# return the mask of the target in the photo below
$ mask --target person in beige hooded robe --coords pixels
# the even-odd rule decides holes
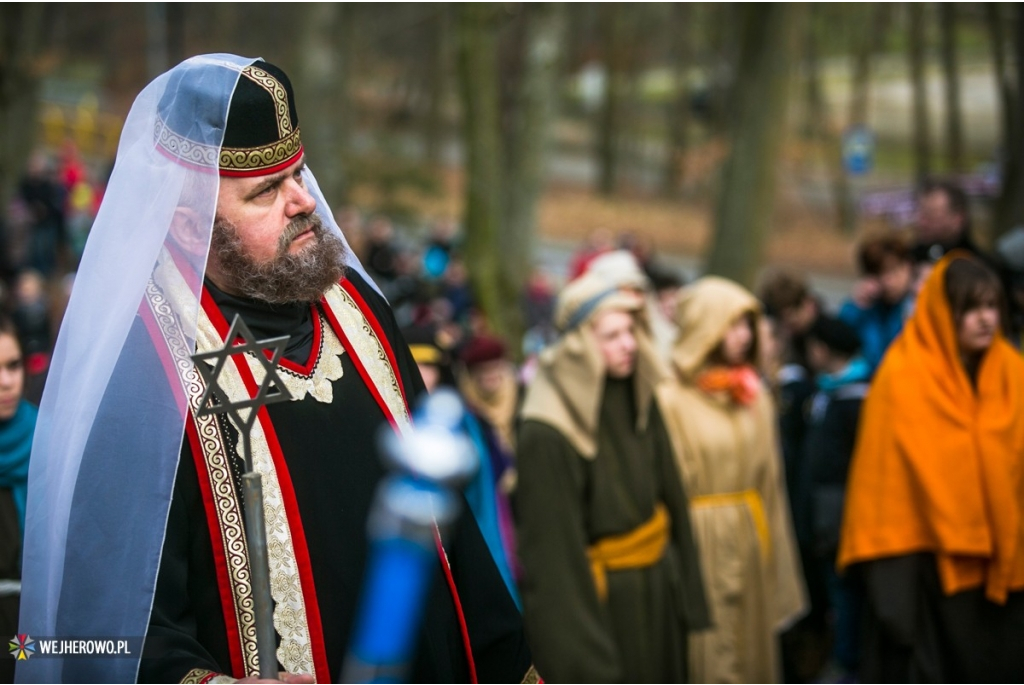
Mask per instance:
[[[640,266],[635,255],[627,250],[617,250],[600,255],[592,260],[588,266],[586,273],[591,274],[623,289],[635,291],[644,297],[644,318],[656,351],[661,359],[666,362],[670,357],[673,344],[678,333],[675,323],[663,314],[650,279]]]
[[[805,591],[789,516],[773,400],[752,365],[757,353],[759,304],[752,294],[731,281],[706,276],[685,289],[678,304],[676,322],[681,331],[672,356],[674,379],[657,390],[691,506],[691,517],[708,591],[714,629],[690,637],[690,678],[695,682],[774,682],[781,676],[777,635],[805,611]]]
[[[565,287],[555,314],[561,337],[541,354],[539,374],[527,390],[517,442],[519,484],[514,503],[519,526],[519,554],[525,573],[521,587],[527,635],[539,674],[548,682],[684,682],[686,678],[686,639],[689,631],[707,627],[707,607],[684,494],[669,439],[654,397],[654,386],[664,378],[642,322],[643,297],[586,274]],[[608,341],[625,341],[626,356],[608,353]]]

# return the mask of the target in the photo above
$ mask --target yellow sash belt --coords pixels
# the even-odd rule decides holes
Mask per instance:
[[[603,601],[607,596],[607,571],[611,571],[642,568],[654,565],[662,558],[669,539],[670,524],[666,508],[662,504],[658,504],[651,518],[629,533],[605,537],[589,547],[587,551],[598,596]]]
[[[705,508],[718,506],[745,505],[752,519],[763,556],[767,559],[771,552],[771,537],[762,499],[758,490],[752,488],[740,492],[718,493],[698,496],[690,499],[691,508]]]

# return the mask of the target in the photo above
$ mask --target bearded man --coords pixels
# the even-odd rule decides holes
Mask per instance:
[[[22,680],[198,682],[254,677],[259,673],[249,554],[245,542],[238,430],[223,416],[198,416],[205,385],[189,355],[224,347],[230,321],[239,314],[257,339],[289,336],[278,371],[293,399],[261,408],[251,434],[253,467],[262,475],[278,668],[289,682],[328,682],[340,677],[367,560],[366,524],[373,494],[384,472],[375,447],[381,428],[405,431],[410,425],[408,400],[422,391],[422,381],[389,307],[352,255],[306,165],[291,84],[282,70],[266,62],[214,54],[188,60],[153,82],[137,99],[122,136],[117,164],[85,256],[58,346],[41,417],[48,429],[31,476],[25,599],[20,630],[30,635],[145,638],[145,654],[121,659],[55,659],[24,662]],[[521,681],[530,665],[516,608],[471,515],[463,515],[438,548],[439,569],[428,597],[411,677],[416,681]],[[250,398],[267,374],[262,359],[247,353],[234,355],[225,365],[221,383],[233,401]]]
[[[685,682],[687,677],[687,633],[708,627],[708,611],[684,493],[654,389],[663,378],[643,317],[644,297],[589,272],[568,285],[559,298],[555,319],[560,339],[542,353],[537,377],[527,390],[517,442],[518,487],[515,497],[520,558],[525,570],[521,591],[527,632],[538,668],[548,682]]]

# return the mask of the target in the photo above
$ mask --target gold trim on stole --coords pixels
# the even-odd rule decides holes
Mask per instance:
[[[260,420],[253,424],[250,438],[254,468],[262,477],[271,587],[271,593],[275,603],[274,614],[274,626],[280,638],[277,654],[278,660],[286,671],[295,674],[315,674],[311,640],[296,556],[281,489],[267,438]],[[224,342],[204,311],[200,310],[197,337],[197,352],[210,351],[223,346]],[[221,379],[222,387],[233,400],[249,399],[249,395],[237,366],[233,363],[225,364]],[[251,371],[260,364],[246,354],[245,359]]]
[[[254,603],[251,588],[247,549],[243,525],[243,515],[230,469],[230,458],[225,449],[219,422],[214,415],[195,418],[198,436],[203,450],[209,484],[213,497],[232,590],[232,600],[244,664],[248,675],[258,675]],[[147,287],[147,297],[150,308],[165,340],[188,398],[191,416],[196,416],[199,401],[205,390],[205,384],[192,363],[189,354],[189,346],[185,340],[171,303],[155,283],[151,280]],[[195,299],[189,290],[175,270],[158,268],[158,274],[166,284],[173,302],[180,303]]]
[[[381,342],[354,299],[339,284],[335,284],[325,294],[326,302],[349,341],[398,425],[398,429],[404,433],[411,427],[411,421],[396,373]]]

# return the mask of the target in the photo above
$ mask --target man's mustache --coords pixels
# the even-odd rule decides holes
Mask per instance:
[[[315,213],[310,215],[300,216],[292,220],[286,227],[279,240],[279,252],[283,253],[287,251],[291,243],[295,238],[311,229],[317,237],[321,237],[323,230],[323,224],[319,217]]]

